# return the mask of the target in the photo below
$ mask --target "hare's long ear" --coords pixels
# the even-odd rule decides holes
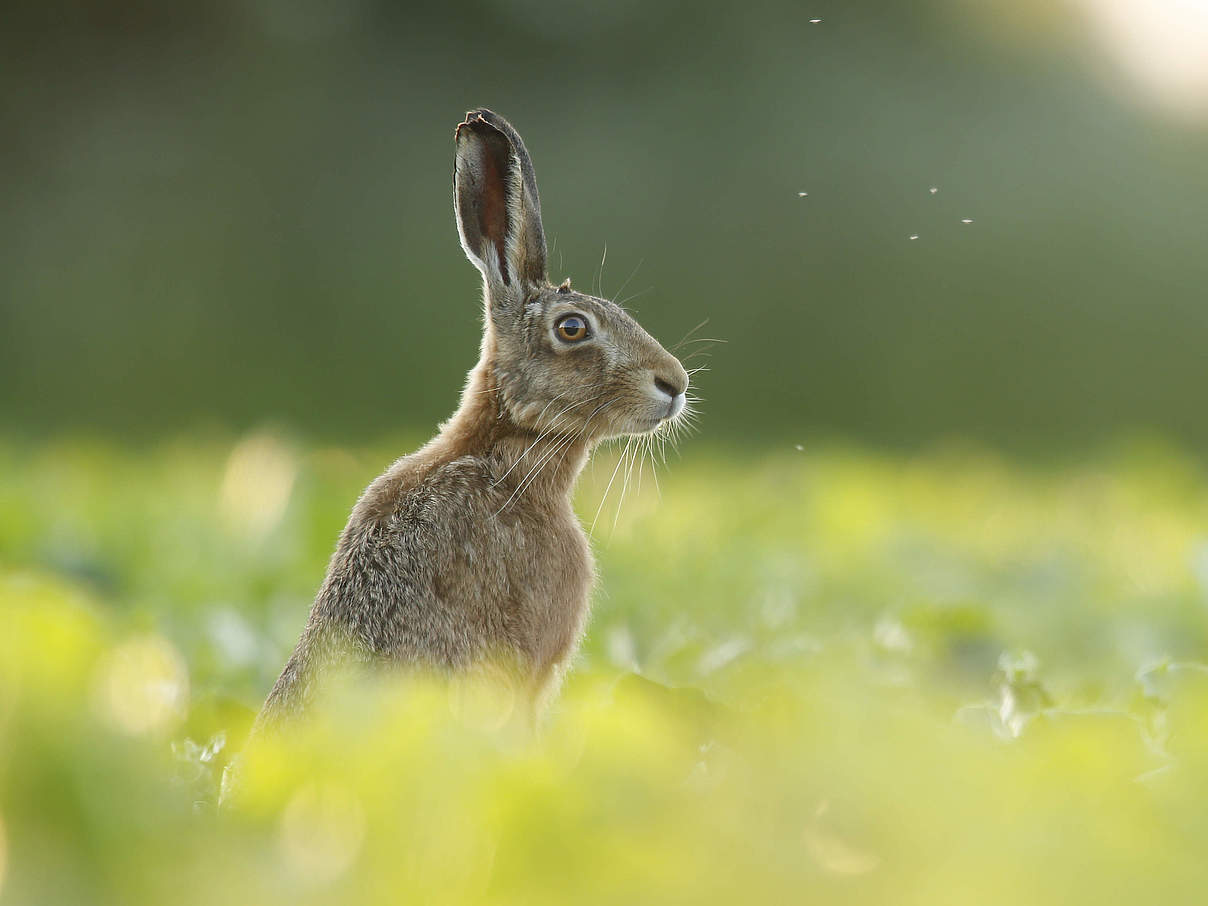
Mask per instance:
[[[501,305],[503,295],[521,301],[530,290],[546,283],[546,248],[534,171],[523,142],[507,121],[488,110],[482,109],[468,113],[455,132],[456,156],[454,180],[456,216],[462,245],[467,255],[486,279],[493,300]]]

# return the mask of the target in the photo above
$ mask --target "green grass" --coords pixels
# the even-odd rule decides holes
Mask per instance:
[[[1008,903],[1199,902],[1208,882],[1208,667],[1208,479],[1198,463],[1158,444],[1124,446],[1080,465],[1028,467],[963,447],[898,457],[845,448],[718,451],[690,441],[681,460],[629,487],[618,516],[615,485],[595,528],[602,577],[582,658],[539,741],[518,739],[505,721],[511,703],[488,690],[415,684],[341,688],[302,739],[249,754],[239,809],[216,813],[215,783],[294,642],[348,509],[364,484],[407,444],[371,450],[318,449],[266,432],[237,441],[193,438],[138,451],[79,440],[0,446],[0,903],[642,903],[663,902]],[[591,522],[616,457],[605,452],[582,485],[579,510]]]

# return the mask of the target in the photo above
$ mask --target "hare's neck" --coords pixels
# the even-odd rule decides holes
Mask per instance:
[[[528,497],[567,498],[590,453],[590,443],[580,437],[563,434],[538,433],[515,424],[503,403],[489,359],[484,358],[470,374],[459,409],[443,427],[440,437],[449,453],[455,456],[475,456],[491,460],[500,477],[499,482]]]

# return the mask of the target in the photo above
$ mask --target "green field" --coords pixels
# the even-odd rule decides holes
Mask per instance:
[[[718,448],[693,440],[657,474],[634,472],[619,510],[620,479],[600,508],[617,453],[604,450],[580,487],[579,512],[594,528],[601,578],[583,654],[539,740],[520,739],[506,721],[511,703],[484,689],[408,684],[342,688],[303,738],[248,758],[239,809],[216,810],[216,782],[293,644],[347,512],[362,486],[414,440],[350,451],[264,431],[241,438],[192,437],[139,450],[81,440],[0,443],[0,902],[25,904],[354,903],[859,903],[876,904],[1199,903],[1208,884],[1208,478],[1199,462],[1157,442],[1128,443],[1068,464],[1023,464],[959,445],[907,456],[842,447]]]

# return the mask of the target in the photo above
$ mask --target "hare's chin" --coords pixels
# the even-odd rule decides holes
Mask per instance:
[[[636,419],[627,434],[638,435],[653,433],[665,424],[674,419],[666,416],[656,416]]]

